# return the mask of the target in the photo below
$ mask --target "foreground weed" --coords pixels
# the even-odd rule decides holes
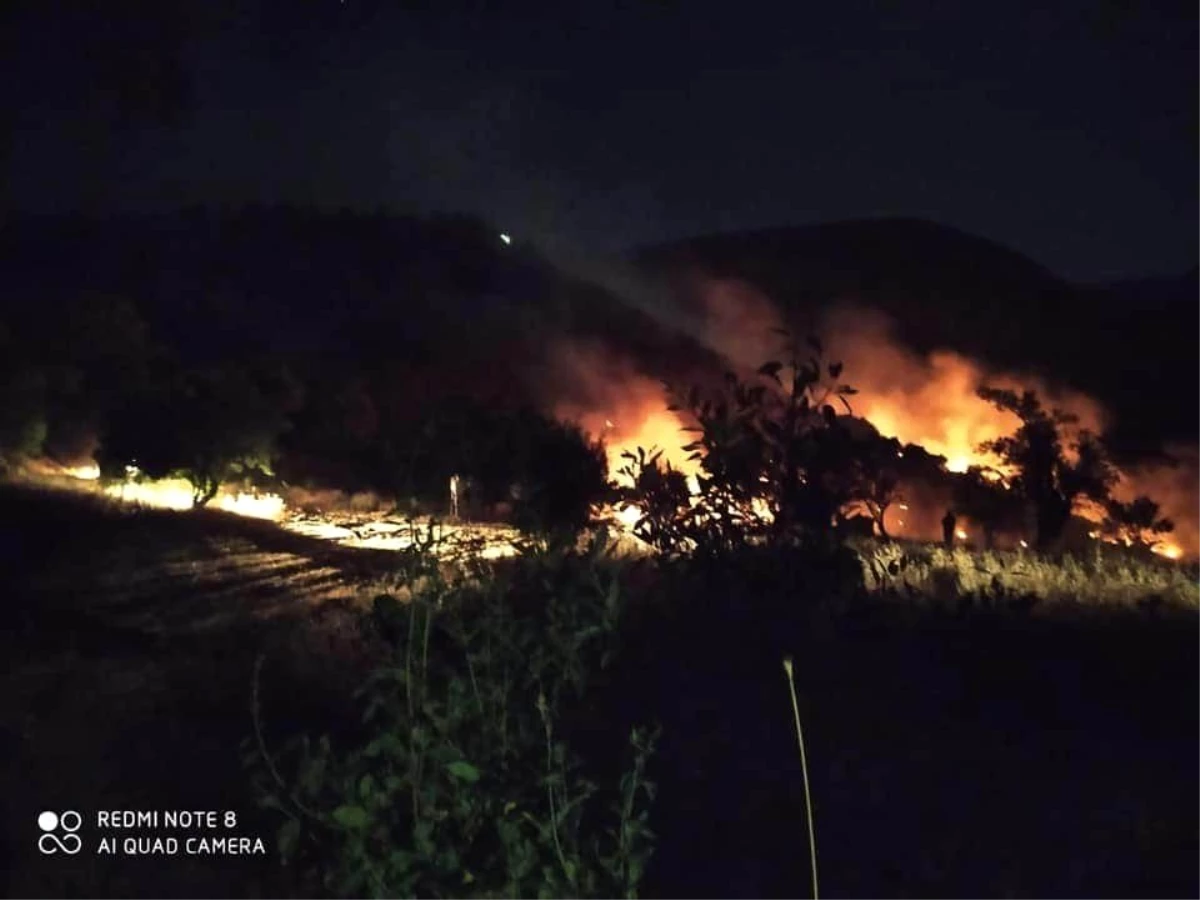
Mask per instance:
[[[387,594],[376,599],[371,622],[393,647],[394,661],[375,670],[361,690],[363,735],[338,747],[327,734],[314,741],[304,735],[287,744],[282,765],[267,752],[258,718],[255,688],[255,738],[249,745],[247,763],[255,774],[262,803],[284,814],[279,841],[284,860],[312,873],[326,892],[338,896],[635,897],[655,839],[647,820],[655,788],[644,777],[656,736],[635,728],[630,737],[631,757],[619,784],[606,785],[591,776],[594,761],[572,741],[561,712],[585,701],[599,669],[606,667],[615,651],[622,592],[616,573],[595,546],[581,553],[561,547],[527,553],[504,575],[451,585],[413,559],[426,582],[405,608]]]
[[[796,731],[798,739],[805,797],[812,882],[812,897],[816,900],[819,896],[817,858],[815,842],[815,830],[811,799],[811,794],[805,748],[794,681],[793,658],[788,656],[783,659],[783,666],[788,683]]]

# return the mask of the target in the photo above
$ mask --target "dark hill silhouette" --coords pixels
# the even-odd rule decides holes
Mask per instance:
[[[20,335],[32,319],[55,325],[78,298],[104,294],[134,303],[154,338],[186,362],[216,358],[283,357],[307,373],[354,374],[373,380],[400,407],[464,393],[496,402],[552,404],[563,396],[551,350],[565,337],[600,345],[649,376],[685,385],[720,366],[713,352],[587,274],[554,265],[529,247],[505,244],[489,224],[463,216],[415,217],[271,207],[235,211],[192,209],[177,213],[95,219],[21,216],[0,223],[0,286],[5,296],[4,320]],[[1165,440],[1194,440],[1198,429],[1196,274],[1104,287],[1071,285],[1013,250],[944,226],[913,219],[885,219],[704,237],[637,253],[638,268],[655,276],[702,271],[750,280],[792,314],[800,327],[830,301],[849,299],[880,308],[896,320],[898,337],[918,351],[949,348],[1005,369],[1032,369],[1095,396],[1115,413],[1117,448],[1139,456]]]
[[[811,267],[813,275],[839,275],[827,287],[848,290],[856,283],[865,290],[923,284],[930,286],[951,284],[965,288],[981,284],[987,273],[1000,283],[1022,288],[1037,282],[1050,289],[1063,284],[1047,269],[1000,244],[930,221],[908,218],[850,220],[810,226],[774,228],[735,233],[703,236],[681,242],[648,247],[636,255],[644,263],[676,262],[689,259],[708,265],[723,275],[748,271],[762,278],[784,266]],[[817,292],[822,284],[798,285],[780,300],[825,299]]]
[[[874,306],[895,317],[903,340],[919,352],[948,346],[969,353],[983,351],[983,333],[1014,339],[1022,334],[1017,322],[1069,301],[1072,289],[1041,266],[997,244],[933,223],[908,218],[849,221],[797,228],[785,228],[703,237],[677,244],[652,248],[638,256],[642,263],[657,271],[680,271],[696,266],[721,277],[739,277],[754,283],[792,314],[804,315],[834,301],[855,301]],[[996,340],[997,347],[1020,348],[1021,340]]]
[[[643,249],[634,255],[641,268],[682,286],[684,275],[700,270],[716,276],[741,278],[759,287],[799,324],[814,319],[822,308],[837,301],[853,301],[880,309],[895,319],[898,338],[919,352],[949,348],[1001,369],[1033,371],[1093,395],[1112,410],[1118,424],[1111,436],[1118,450],[1134,455],[1152,451],[1162,440],[1194,440],[1200,426],[1196,336],[1199,326],[1195,269],[1177,278],[1136,281],[1110,287],[1072,285],[1014,250],[940,224],[914,219],[876,219],[708,236]]]
[[[0,286],[7,300],[3,317],[21,332],[38,319],[51,331],[70,304],[82,297],[105,295],[131,301],[156,339],[187,362],[269,355],[294,360],[307,373],[356,371],[407,386],[420,402],[435,402],[438,396],[464,393],[513,404],[554,402],[557,387],[546,367],[550,349],[564,337],[598,343],[652,377],[676,381],[716,362],[711,352],[604,289],[563,272],[527,248],[506,245],[487,223],[463,216],[408,217],[382,214],[326,213],[287,207],[262,207],[234,211],[193,209],[177,213],[132,215],[103,218],[28,216],[7,219],[0,228]]]
[[[1194,266],[1185,273],[1148,278],[1121,280],[1097,287],[1133,301],[1145,307],[1159,309],[1196,301],[1200,290],[1200,268]]]

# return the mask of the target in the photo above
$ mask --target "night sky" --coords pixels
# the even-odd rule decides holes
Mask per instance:
[[[1008,244],[1069,279],[1088,280],[1179,272],[1197,258],[1197,5],[1144,3],[710,3],[558,4],[550,14],[515,16],[503,4],[432,2],[416,13],[397,2],[318,0],[201,4],[185,18],[180,3],[31,3],[5,4],[0,96],[11,135],[4,177],[8,209],[47,211],[167,208],[188,204],[296,203],[399,211],[461,211],[481,214],[518,237],[607,251],[703,233],[881,215],[927,217]]]

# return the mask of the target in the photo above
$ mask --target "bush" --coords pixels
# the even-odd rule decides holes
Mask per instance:
[[[656,737],[639,727],[631,730],[623,775],[615,785],[596,777],[606,765],[572,738],[571,711],[586,705],[599,673],[614,662],[623,591],[601,537],[584,552],[530,549],[508,569],[451,585],[438,574],[437,564],[413,565],[408,574],[423,585],[405,609],[388,594],[376,598],[371,623],[395,648],[393,660],[373,673],[361,690],[363,732],[337,743],[331,736],[292,738],[277,761],[269,754],[260,728],[247,757],[263,804],[284,814],[278,840],[285,862],[296,862],[328,891],[340,896],[635,896],[654,840],[646,822],[654,788],[643,776]]]
[[[135,466],[151,478],[184,477],[192,484],[194,505],[203,506],[215,497],[222,484],[257,475],[271,475],[277,439],[287,426],[287,416],[282,402],[264,389],[252,371],[230,365],[184,371],[142,392],[109,418],[98,457],[103,473],[119,478],[129,466]]]
[[[579,427],[532,414],[518,418],[516,424],[521,434],[513,441],[519,447],[517,479],[519,494],[514,505],[514,525],[531,535],[557,533],[578,534],[590,521],[593,506],[605,496],[607,489],[607,463],[603,447],[589,440]]]
[[[640,512],[634,533],[669,556],[698,554],[720,556],[748,545],[765,543],[778,546],[823,545],[832,542],[835,518],[855,497],[855,479],[847,454],[852,445],[847,398],[857,391],[841,382],[842,364],[823,362],[821,341],[809,337],[807,352],[792,344],[786,363],[767,361],[749,381],[728,371],[723,390],[707,397],[696,386],[670,407],[694,421],[695,440],[683,447],[700,466],[692,498],[678,472],[660,468],[659,454],[624,453],[628,463],[620,472],[633,486],[625,491],[624,501]]]

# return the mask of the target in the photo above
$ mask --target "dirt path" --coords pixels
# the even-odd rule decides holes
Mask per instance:
[[[255,657],[267,652],[263,699],[273,726],[286,728],[301,696],[307,708],[336,710],[363,658],[350,606],[370,594],[396,559],[395,552],[351,549],[223,514],[199,515],[151,511],[134,513],[86,498],[1,487],[4,586],[9,625],[0,636],[0,650],[7,662],[0,692],[0,782],[6,799],[0,869],[7,873],[7,896],[250,896],[283,891],[274,857],[274,821],[255,810],[238,747],[251,732],[250,687]],[[241,823],[236,833],[264,839],[268,856],[97,856],[96,813],[102,810],[172,810],[231,810]],[[71,857],[39,853],[37,816],[44,811],[78,810],[84,817],[84,851]],[[119,839],[151,833],[114,832]]]

